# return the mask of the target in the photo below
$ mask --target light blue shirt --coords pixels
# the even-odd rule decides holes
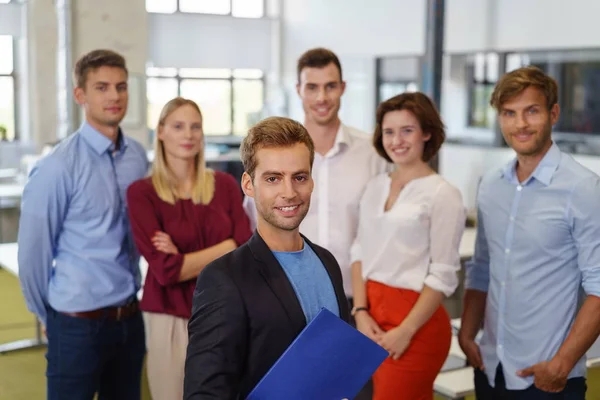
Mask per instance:
[[[322,308],[325,308],[337,316],[339,316],[339,307],[331,279],[325,267],[322,262],[310,246],[304,242],[304,246],[302,250],[295,252],[272,252],[284,270],[291,283],[300,303],[306,318],[307,323],[311,322]]]
[[[131,139],[121,136],[120,148],[113,155],[114,143],[84,122],[78,131],[63,141],[48,155],[38,162],[31,172],[23,194],[18,239],[19,277],[28,308],[45,324],[47,305],[61,312],[76,312],[87,311],[126,303],[140,288],[139,257],[130,233],[126,204],[126,190],[131,183],[146,176],[148,162],[143,146]]]
[[[521,378],[515,374],[519,370],[550,359],[557,353],[571,329],[577,312],[581,285],[588,295],[600,296],[600,177],[579,164],[553,144],[531,176],[520,184],[517,179],[514,160],[501,171],[495,171],[485,176],[480,185],[478,201],[478,229],[474,257],[466,266],[466,287],[488,293],[480,348],[486,373],[492,387],[497,366],[502,363],[507,389],[521,390],[533,384],[533,377]],[[585,358],[578,361],[569,378],[585,376]]]

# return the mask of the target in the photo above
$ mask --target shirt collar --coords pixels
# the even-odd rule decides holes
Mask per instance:
[[[347,133],[343,124],[340,123],[340,126],[336,135],[334,146],[337,146],[342,144],[346,145],[350,145],[351,141],[350,137]]]
[[[554,173],[557,169],[560,162],[561,152],[557,145],[553,142],[549,150],[544,156],[534,171],[531,176],[546,186],[550,184]],[[513,158],[502,170],[502,177],[511,182],[517,182],[516,167],[517,159]]]
[[[89,145],[100,155],[106,152],[115,152],[115,144],[109,139],[98,131],[85,121],[84,120],[79,130],[80,134]],[[121,129],[119,127],[119,142],[120,140],[119,152],[123,153],[128,145],[127,140],[122,133]]]
[[[331,157],[336,155],[346,147],[350,146],[352,142],[352,138],[350,136],[347,132],[344,125],[340,123],[340,125],[335,138],[333,146],[329,152],[324,157]]]

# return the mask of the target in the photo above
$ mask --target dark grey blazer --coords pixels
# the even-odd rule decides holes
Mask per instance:
[[[293,341],[306,325],[305,316],[295,292],[284,271],[260,235],[256,231],[252,238],[244,245],[208,265],[199,276],[194,294],[192,314],[189,324],[189,342],[185,365],[184,400],[230,400],[244,399]],[[343,320],[350,321],[349,308],[344,291],[339,265],[331,253],[304,238],[306,243],[313,249],[324,265],[332,282],[339,306],[339,314]]]

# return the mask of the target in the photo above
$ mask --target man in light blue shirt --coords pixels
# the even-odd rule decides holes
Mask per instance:
[[[510,72],[499,80],[490,102],[498,111],[499,124],[506,141],[516,152],[516,159],[502,169],[492,171],[482,179],[478,197],[478,229],[474,258],[467,264],[465,301],[459,341],[474,370],[477,399],[585,399],[585,353],[600,334],[600,216],[598,209],[600,198],[600,178],[560,151],[551,139],[551,130],[559,115],[557,86],[554,80],[535,67],[526,67]],[[577,312],[581,286],[587,295],[581,309]],[[483,333],[479,345],[473,341],[483,322]]]
[[[145,343],[143,320],[137,305],[136,294],[140,287],[139,258],[130,234],[125,193],[129,184],[145,176],[149,165],[144,150],[140,144],[124,136],[119,127],[128,106],[127,69],[123,57],[109,50],[97,50],[84,55],[77,63],[75,69],[75,98],[84,107],[86,120],[78,131],[63,141],[32,170],[24,191],[19,231],[19,277],[28,308],[35,314],[46,328],[48,343],[47,387],[48,399],[92,400],[97,392],[100,399],[139,399]]]

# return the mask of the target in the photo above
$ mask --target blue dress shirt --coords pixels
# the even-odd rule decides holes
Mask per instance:
[[[600,177],[579,164],[553,144],[531,176],[520,184],[516,175],[516,160],[511,161],[502,171],[495,171],[485,176],[480,185],[478,201],[478,228],[474,257],[466,266],[466,287],[488,293],[480,348],[488,380],[493,387],[497,365],[502,363],[507,389],[522,390],[533,384],[533,377],[521,378],[516,375],[519,370],[553,358],[571,330],[578,308],[581,286],[590,295],[600,296]],[[570,373],[569,378],[585,376],[585,359],[581,359]]]
[[[118,151],[111,141],[85,122],[77,132],[61,142],[51,153],[38,162],[31,172],[23,194],[18,239],[19,277],[28,308],[45,324],[47,306],[61,312],[82,312],[122,304],[135,295],[140,286],[139,257],[131,236],[126,207],[126,190],[131,183],[145,176],[148,170],[148,161],[143,147],[138,143],[122,135]]]

